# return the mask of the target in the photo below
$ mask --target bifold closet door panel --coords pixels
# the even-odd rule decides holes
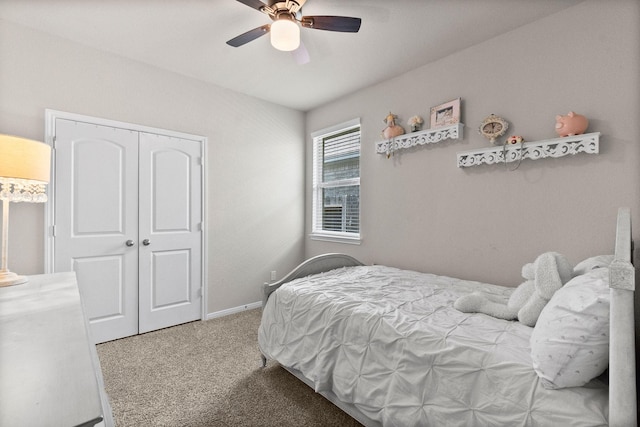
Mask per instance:
[[[138,132],[57,118],[55,123],[56,131],[54,147],[55,171],[53,200],[54,206],[54,271],[61,272],[75,270],[94,341],[101,342],[132,335],[138,332]]]
[[[139,289],[139,333],[200,319],[202,311],[202,275],[201,271],[202,259],[202,203],[201,187],[202,177],[201,154],[201,142],[149,133],[140,133],[139,158],[139,268],[140,272]]]

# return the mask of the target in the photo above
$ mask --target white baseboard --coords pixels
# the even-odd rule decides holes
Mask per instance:
[[[206,319],[207,320],[226,316],[248,310],[262,307],[262,301],[252,303],[236,307],[215,312],[207,314]]]

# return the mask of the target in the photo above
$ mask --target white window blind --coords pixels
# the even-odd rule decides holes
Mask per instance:
[[[313,183],[312,238],[345,241],[358,242],[360,237],[360,128],[359,120],[355,123],[351,122],[325,132],[318,132],[313,135]]]

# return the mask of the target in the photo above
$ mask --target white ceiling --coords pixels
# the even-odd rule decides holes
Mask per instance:
[[[359,33],[340,33],[302,28],[300,36],[311,57],[311,63],[298,66],[290,53],[277,51],[269,45],[269,37],[265,36],[238,48],[227,46],[226,41],[249,30],[270,22],[268,16],[233,0],[0,0],[0,18],[103,50],[295,109],[306,111],[345,95],[436,60],[574,5],[582,0],[310,0],[302,8],[303,15],[336,15],[360,17],[363,22]]]

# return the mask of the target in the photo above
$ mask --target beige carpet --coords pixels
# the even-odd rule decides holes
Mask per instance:
[[[199,321],[98,345],[98,352],[115,422],[118,427],[239,426],[361,426],[358,423],[272,361],[266,368],[261,368],[257,340],[257,330],[260,320],[261,310],[257,309],[203,322]]]

